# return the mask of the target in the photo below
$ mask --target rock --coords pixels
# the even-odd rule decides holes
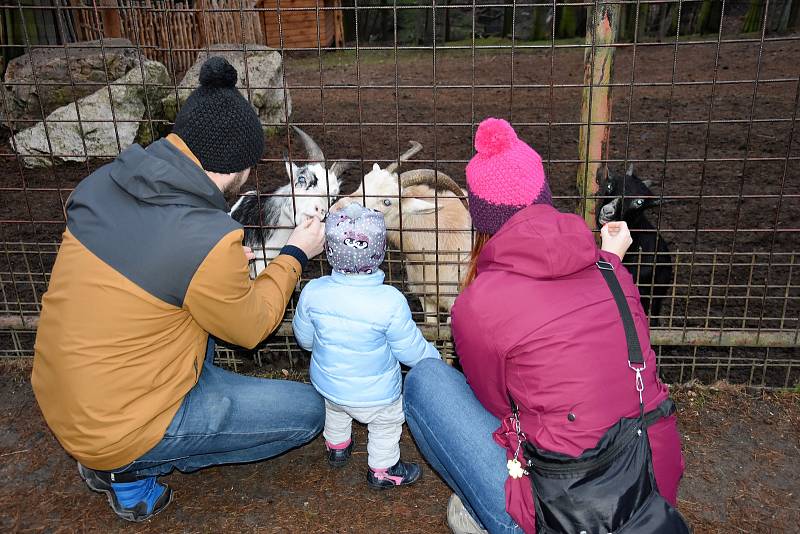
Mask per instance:
[[[199,74],[202,64],[211,56],[222,56],[232,64],[239,74],[237,86],[244,97],[248,99],[248,92],[244,85],[247,80],[250,86],[249,97],[261,120],[266,134],[273,134],[278,126],[286,123],[287,115],[291,115],[291,102],[289,91],[284,88],[282,56],[273,49],[263,45],[247,45],[247,78],[245,74],[245,55],[241,45],[219,44],[210,46],[210,50],[200,52],[194,64],[187,72],[177,88],[181,106],[185,102],[192,90],[199,86]],[[179,108],[174,90],[162,102],[162,108],[158,113],[172,123],[175,118]]]
[[[8,93],[12,98],[10,104],[10,118],[3,117],[7,126],[15,130],[29,127],[32,121],[38,121],[48,114],[57,109],[95,92],[112,80],[120,78],[138,64],[138,54],[135,46],[128,39],[105,39],[101,45],[100,41],[80,42],[57,48],[35,48],[32,53],[15,58],[8,65],[4,79]]]
[[[13,136],[14,146],[27,167],[44,167],[69,161],[81,162],[94,157],[113,157],[136,141],[146,142],[152,140],[148,122],[139,123],[146,115],[146,104],[151,107],[151,118],[156,119],[153,110],[169,91],[170,78],[165,66],[155,61],[144,61],[141,68],[133,68],[126,75],[75,103],[59,108],[49,115],[45,121]],[[113,104],[113,116],[109,96],[110,91]],[[142,84],[142,70],[146,81]]]

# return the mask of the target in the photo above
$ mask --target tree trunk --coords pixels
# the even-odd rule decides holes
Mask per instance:
[[[640,36],[646,36],[648,32],[648,21],[650,14],[650,4],[640,4],[639,19],[639,25],[637,38]]]
[[[380,41],[386,41],[389,37],[393,35],[393,21],[392,12],[387,9],[381,9],[380,24],[378,30],[379,36]],[[385,0],[381,0],[381,6],[388,5]]]
[[[420,45],[425,43],[427,37],[426,33],[428,22],[428,10],[423,8],[422,8],[417,10],[416,16],[415,27],[415,44]]]
[[[800,27],[800,1],[796,0],[791,2],[792,5],[790,13],[789,20],[788,29],[795,29]]]
[[[355,40],[356,36],[355,11],[352,9],[342,9],[342,16],[343,38],[345,42]],[[354,5],[354,0],[342,0],[342,8],[352,8]]]
[[[621,5],[619,29],[617,40],[619,42],[629,42],[634,40],[636,31],[636,12],[637,8],[635,3]],[[643,4],[639,7],[642,9],[650,5],[648,4]],[[640,18],[640,27],[646,19]]]
[[[571,38],[577,35],[578,16],[577,11],[578,8],[574,6],[562,6],[557,8],[557,38]]]
[[[532,23],[530,39],[534,41],[539,41],[549,39],[551,36],[551,27],[547,20],[547,16],[549,12],[549,8],[540,6],[532,8]]]
[[[762,13],[762,0],[751,0],[749,8],[745,16],[742,28],[742,33],[748,33],[757,32],[761,29]]]
[[[778,22],[775,29],[778,33],[784,33],[788,31],[791,16],[792,6],[796,1],[790,0],[784,0],[784,4],[782,8]]]
[[[503,22],[502,37],[510,37],[513,33],[513,26],[514,16],[512,7],[504,8],[503,18]],[[514,2],[511,0],[505,0],[504,4],[510,5]]]
[[[704,0],[697,17],[695,26],[693,33],[701,34],[712,33],[718,33],[721,16],[721,3],[717,0]]]
[[[577,185],[580,198],[577,213],[583,217],[590,229],[595,227],[596,196],[598,192],[598,184],[595,178],[603,158],[608,156],[610,128],[607,124],[611,119],[611,88],[615,48],[609,46],[615,43],[618,29],[620,5],[601,1],[596,4],[597,14],[587,20],[586,42],[588,46],[594,43],[594,47],[586,46],[584,60],[584,85],[581,110],[581,124],[579,138],[579,166],[577,176]]]
[[[663,40],[668,35],[674,34],[676,30],[677,18],[677,11],[678,13],[677,5],[673,4],[662,6],[662,16],[659,22],[658,36],[659,40]]]
[[[359,38],[362,43],[365,43],[369,41],[370,26],[372,18],[370,10],[362,10],[358,13],[359,19]]]
[[[446,0],[445,4],[444,15],[444,41],[447,42],[451,40],[450,10],[449,8],[451,0]]]

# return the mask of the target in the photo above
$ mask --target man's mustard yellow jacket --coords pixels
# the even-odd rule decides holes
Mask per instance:
[[[45,419],[64,449],[87,467],[100,470],[118,469],[135,460],[159,442],[187,392],[198,382],[209,334],[242,347],[253,347],[277,328],[300,275],[302,254],[280,254],[254,282],[249,278],[248,263],[242,248],[243,228],[227,215],[225,199],[180,138],[172,135],[145,148],[135,145],[82,181],[66,203],[67,225],[45,296],[36,340],[32,385]]]

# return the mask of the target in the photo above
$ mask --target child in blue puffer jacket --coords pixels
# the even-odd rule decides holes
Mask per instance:
[[[342,211],[330,214],[326,222],[327,258],[333,269],[332,275],[311,280],[302,291],[293,323],[295,337],[303,348],[312,352],[310,374],[313,385],[325,399],[326,415],[324,434],[329,463],[335,467],[343,466],[351,455],[353,444],[351,437],[352,418],[369,426],[367,483],[374,488],[389,488],[413,483],[422,475],[419,464],[401,462],[399,442],[404,421],[401,392],[402,379],[399,362],[411,366],[426,358],[441,358],[434,346],[426,341],[413,321],[406,299],[400,291],[383,283],[385,275],[379,268],[385,256],[386,230],[383,214],[352,203]]]

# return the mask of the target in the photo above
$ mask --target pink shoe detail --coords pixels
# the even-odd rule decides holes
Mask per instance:
[[[339,450],[346,449],[351,444],[352,440],[353,439],[349,439],[344,442],[338,444],[334,444],[326,440],[325,443],[326,449],[331,450]]]
[[[403,476],[393,476],[388,474],[388,468],[380,469],[376,469],[370,468],[372,472],[377,480],[387,480],[391,481],[394,485],[400,485],[403,481]]]

